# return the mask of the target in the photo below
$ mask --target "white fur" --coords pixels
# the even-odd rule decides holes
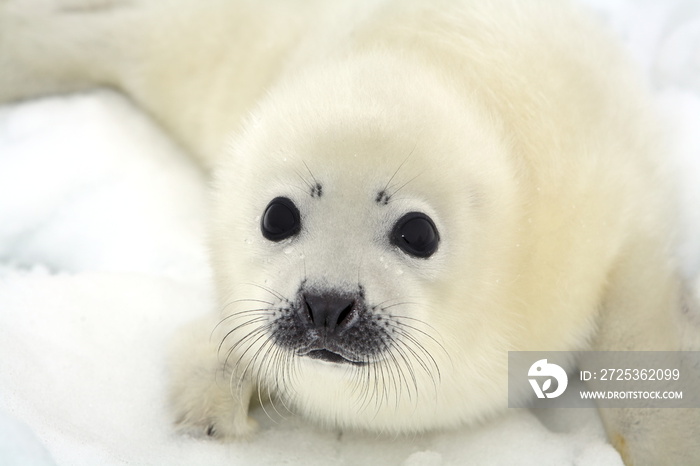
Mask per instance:
[[[98,84],[115,86],[130,96],[214,171],[216,189],[211,239],[221,310],[182,341],[175,360],[173,398],[179,421],[186,427],[230,437],[248,434],[253,428],[246,415],[251,394],[328,425],[393,433],[416,432],[472,423],[502,412],[506,404],[508,350],[674,350],[684,347],[676,327],[682,305],[682,286],[670,258],[672,203],[659,157],[663,154],[646,95],[611,42],[586,15],[564,1],[422,1],[328,2],[180,1],[166,7],[157,2],[39,2],[35,5],[9,0],[0,4],[0,99],[77,89]],[[278,306],[293,298],[303,281],[317,287],[349,289],[362,284],[369,304],[392,303],[374,312],[412,319],[402,350],[391,347],[384,362],[362,369],[276,353],[263,330],[259,339],[245,336],[277,318],[244,313],[266,301]],[[680,413],[606,410],[602,413],[611,438],[629,465],[698,458],[698,416],[693,410]],[[433,219],[442,237],[437,253],[427,259],[410,258],[387,241],[393,223],[408,211],[423,211]],[[274,244],[260,235],[260,215],[275,196],[289,196],[302,212],[303,229],[300,236]],[[309,187],[318,181],[324,187],[321,198],[311,197]],[[393,194],[386,205],[375,200],[383,189]]]

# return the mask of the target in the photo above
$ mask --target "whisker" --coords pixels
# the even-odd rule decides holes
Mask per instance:
[[[429,324],[424,321],[420,319],[415,318],[403,315],[393,315],[392,317],[397,318],[395,319],[410,320],[416,322],[417,322],[428,327],[433,331],[437,333],[438,333],[436,329]]]
[[[391,327],[397,332],[404,338],[408,340],[419,350],[428,357],[437,371],[440,377],[440,367],[428,350],[412,335],[407,331],[399,327],[395,326]],[[420,358],[416,353],[416,357],[420,363],[424,362],[422,358]],[[430,372],[426,363],[424,367],[426,372]],[[392,322],[393,326],[394,325],[396,324]]]
[[[412,381],[414,392],[417,398],[419,389],[418,385],[418,381],[414,367],[415,366],[411,363],[412,357],[411,359],[410,354],[428,374],[431,375],[428,367],[423,362],[416,352],[406,345],[398,344],[396,346],[397,351],[404,361]],[[406,380],[409,399],[411,402],[411,394],[410,387],[408,387],[408,380]]]
[[[416,327],[399,321],[394,319],[390,322],[395,325],[403,328],[407,328],[411,330],[421,334],[430,339],[442,350],[447,357],[451,360],[451,356],[450,355],[442,344],[434,337],[428,333]],[[423,323],[422,321],[416,319],[412,319],[408,318],[410,320],[414,320],[417,322]],[[425,323],[424,324],[432,329],[432,327]]]
[[[362,390],[362,395],[358,399],[360,402],[358,407],[358,411],[362,411],[368,408],[369,404],[372,399],[376,400],[379,389],[378,385],[379,381],[378,372],[378,368],[379,364],[369,364],[371,358],[367,357],[366,358],[367,365],[363,366],[361,370],[358,368],[358,377],[357,390]],[[366,379],[364,384],[361,382],[364,377]],[[366,376],[363,377],[363,371]],[[374,396],[370,396],[373,392]]]
[[[298,190],[304,194],[308,194],[308,190],[302,187],[295,184],[290,184],[288,185]],[[309,189],[313,190],[313,186],[311,185],[305,180],[303,178],[299,172],[295,171],[295,172],[309,188]]]
[[[269,365],[265,379],[274,381],[274,389],[269,389],[268,392],[273,409],[284,419],[286,417],[280,413],[275,406],[271,396],[274,391],[278,395],[277,398],[288,413],[292,413],[283,398],[278,394],[282,393],[281,386],[283,387],[287,385],[286,378],[287,378],[286,371],[286,364],[285,360],[290,356],[283,349],[276,345],[274,352],[274,356],[272,357],[273,363]],[[278,375],[278,377],[270,377],[271,367],[284,368],[276,374],[271,375]]]
[[[390,196],[395,196],[396,194],[410,183],[423,174],[421,173],[419,173],[401,185],[392,192]]]
[[[250,314],[251,315],[267,316],[269,317],[274,315],[275,308],[260,308],[258,309],[253,309],[241,311],[236,312],[225,317],[218,322],[214,327],[210,333],[210,341],[218,327],[228,320],[230,319],[246,317]]]
[[[229,380],[230,390],[233,394],[233,381],[236,374],[240,374],[236,385],[239,396],[242,392],[243,384],[246,375],[247,369],[240,373],[238,367],[246,353],[251,349],[253,345],[263,337],[267,329],[265,325],[264,327],[259,327],[246,335],[246,336],[234,344],[228,351],[224,362],[224,366],[228,366],[228,361],[235,349],[241,344],[250,339],[255,339],[238,359],[234,365]]]
[[[270,305],[274,305],[274,303],[267,301],[259,299],[245,298],[240,298],[242,299],[238,299],[228,302],[222,309],[222,311],[232,304],[242,302],[255,302],[264,303]]]
[[[303,159],[302,162],[305,168],[306,168],[315,184],[317,185],[315,186],[319,186],[320,184],[312,172],[307,164]]]
[[[393,362],[393,363],[390,367],[396,368],[397,376],[392,378],[394,388],[396,408],[398,408],[399,401],[401,396],[402,379],[407,389],[409,400],[411,399],[410,388],[408,385],[408,380],[402,369],[400,364],[393,351],[388,351],[387,353]],[[393,346],[406,365],[410,368],[410,365],[402,351],[400,349],[398,345],[394,344]],[[410,369],[412,376],[415,384],[415,374],[414,375]],[[393,376],[393,369],[391,373]],[[387,397],[387,404],[389,401]]]
[[[413,336],[406,332],[400,331],[399,333],[400,337],[404,338],[426,356],[432,363],[432,367],[434,367],[438,376],[438,380],[440,380],[441,376],[438,364],[430,353]],[[421,367],[431,378],[435,384],[435,382],[431,366],[412,348],[407,343],[401,346],[410,352]]]
[[[256,324],[268,320],[266,316],[262,316],[257,318],[247,321],[237,326],[225,334],[220,343],[217,350],[217,354],[219,354],[223,345],[228,337],[241,328],[250,325]]]
[[[267,339],[263,343],[253,356],[244,370],[243,373],[246,373],[248,369],[251,364],[254,368],[258,358],[262,353],[263,355],[262,359],[264,362],[268,353],[273,346],[271,343],[273,343],[273,336],[269,335]],[[265,414],[272,422],[277,423],[277,420],[272,417],[265,407],[265,404],[262,399],[262,392],[259,380],[257,386],[258,400]],[[272,401],[271,396],[268,389],[267,391],[269,400]],[[277,411],[274,407],[274,403],[272,405],[276,412]]]
[[[236,367],[240,364],[247,353],[256,345],[259,341],[265,337],[265,329],[261,329],[260,335],[255,338],[248,347],[241,355],[238,359],[235,365]],[[271,336],[267,334],[267,340],[265,340],[259,349],[255,352],[253,357],[250,359],[241,373],[241,382],[247,373],[250,367],[263,347],[271,340]]]
[[[310,191],[314,189],[314,185],[305,178],[302,173],[295,169],[294,168],[294,173],[301,179],[304,184],[306,184]],[[303,161],[304,165],[306,165]],[[308,171],[308,166],[307,169]]]
[[[382,191],[382,192],[386,193],[387,189],[388,190],[391,183],[401,169],[410,158],[413,154],[417,145],[417,141],[416,143],[411,151],[407,156],[400,164],[391,176],[384,187]]]
[[[248,340],[253,340],[248,346],[244,352],[240,355],[233,366],[237,368],[242,361],[245,356],[250,350],[259,340],[265,336],[265,332],[268,330],[268,326],[261,326],[250,332],[246,336],[242,338],[237,342],[228,350],[227,355],[225,360],[225,364],[228,364],[228,360],[232,354],[240,345],[245,344]],[[241,375],[241,381],[245,374],[245,370]]]
[[[375,392],[374,400],[375,416],[378,414],[381,406],[382,400],[388,400],[389,393],[388,392],[389,388],[386,382],[387,378],[387,372],[389,368],[385,367],[387,366],[383,360],[381,364],[377,365],[378,369],[377,376],[377,385],[376,384],[377,389]]]
[[[289,302],[284,296],[284,295],[268,287],[262,286],[262,285],[250,282],[243,282],[242,284],[256,287],[265,291],[269,293],[275,297],[280,301]]]
[[[284,385],[284,391],[280,390],[278,393],[292,397],[292,391],[297,392],[293,389],[298,379],[298,361],[294,351],[286,350],[283,352],[284,356],[284,360],[282,365],[285,376],[282,380],[286,385]],[[282,398],[283,403],[285,404],[285,408],[291,413],[294,411],[284,403],[284,399]]]
[[[383,305],[377,305],[382,307],[380,308],[383,310],[389,309],[393,307],[410,304],[414,305],[418,305],[420,304],[416,302],[406,301],[401,301],[396,303],[382,306]],[[384,302],[389,302],[387,301],[386,301]]]

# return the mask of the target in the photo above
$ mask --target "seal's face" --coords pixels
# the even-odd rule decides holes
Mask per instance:
[[[384,94],[388,102],[362,102],[362,93],[343,86],[326,99],[323,106],[301,105],[293,99],[294,89],[281,92],[264,104],[216,177],[219,198],[213,242],[222,306],[219,334],[221,358],[237,368],[237,376],[256,379],[262,388],[280,396],[286,406],[326,421],[377,430],[400,424],[405,431],[477,418],[503,400],[505,361],[492,355],[504,355],[514,323],[503,317],[508,310],[497,288],[508,282],[500,264],[510,263],[509,250],[498,246],[512,237],[513,185],[509,166],[503,162],[508,150],[491,127],[476,124],[484,115],[464,116],[465,109],[454,109],[451,97],[431,95],[422,85],[405,108],[408,92],[395,82]],[[467,397],[475,402],[458,413],[451,408],[455,401]]]
[[[366,297],[361,262],[363,254],[361,249],[353,252],[334,251],[335,259],[329,258],[323,259],[340,261],[340,266],[347,265],[350,272],[357,271],[357,279],[354,285],[347,273],[330,280],[322,267],[320,276],[308,277],[306,271],[293,300],[285,299],[282,307],[277,309],[271,332],[277,345],[297,355],[339,364],[367,365],[380,362],[388,356],[389,349],[399,346],[412,323],[403,321],[411,318],[389,310],[390,308],[408,304],[389,298],[378,303],[369,302]],[[439,231],[429,216],[420,212],[408,212],[397,220],[383,238],[364,239],[369,243],[376,242],[381,254],[391,245],[401,252],[415,258],[427,259],[438,251]],[[261,230],[263,237],[274,242],[288,241],[291,246],[304,229],[301,214],[293,201],[285,197],[277,197],[270,202],[262,215]],[[352,245],[353,239],[343,237],[354,230],[351,224],[333,234],[336,247],[345,248]],[[419,343],[415,349],[423,353],[419,362],[425,367],[430,366],[431,356]],[[323,186],[317,181],[312,184],[315,196],[322,197]],[[388,195],[383,191],[376,195],[376,203],[388,203]],[[324,225],[312,225],[306,229],[324,231]],[[312,221],[314,216],[305,215],[303,220]],[[325,216],[316,216],[317,221],[323,222]],[[323,242],[318,237],[315,242]],[[335,209],[340,213],[344,209]]]

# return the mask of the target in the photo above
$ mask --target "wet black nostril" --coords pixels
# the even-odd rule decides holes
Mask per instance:
[[[344,323],[348,318],[355,305],[355,301],[353,299],[341,312],[338,317],[337,322],[340,325]]]
[[[345,295],[341,295],[333,293],[315,294],[306,293],[303,297],[306,309],[312,322],[316,328],[332,331],[347,324],[356,303],[355,298]]]

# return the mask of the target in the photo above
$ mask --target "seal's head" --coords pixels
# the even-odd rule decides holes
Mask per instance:
[[[413,431],[474,421],[503,405],[506,387],[506,351],[520,345],[525,332],[521,317],[515,316],[508,288],[516,285],[520,204],[511,149],[496,120],[475,101],[471,101],[426,68],[375,53],[346,68],[342,62],[309,71],[270,93],[253,115],[246,131],[237,138],[216,177],[218,197],[213,243],[222,309],[219,339],[221,358],[238,368],[236,376],[256,379],[263,390],[273,392],[290,408],[329,423],[372,430]]]

